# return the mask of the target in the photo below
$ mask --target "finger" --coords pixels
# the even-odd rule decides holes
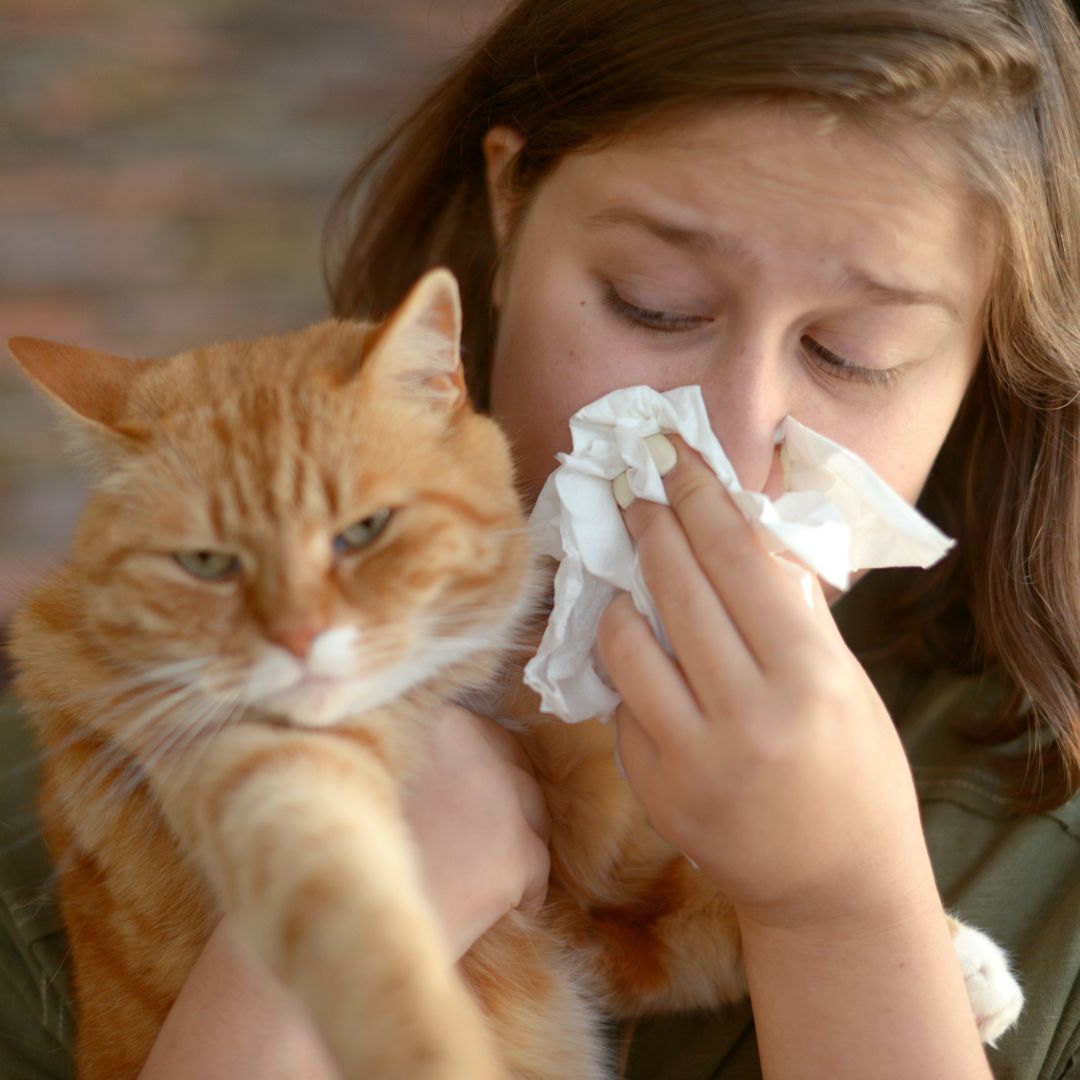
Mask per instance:
[[[514,775],[514,782],[523,815],[531,830],[546,844],[550,837],[551,829],[551,815],[540,785],[531,773],[515,768]]]
[[[520,901],[516,906],[520,910],[530,914],[536,914],[541,910],[546,899],[550,875],[550,853],[546,844],[534,837],[527,842],[526,858],[528,859],[531,870]]]
[[[647,620],[636,609],[628,594],[620,593],[602,614],[597,641],[604,664],[613,682],[629,709],[640,718],[655,745],[680,746],[700,731],[704,719],[700,707],[677,664],[660,647]]]
[[[522,814],[530,829],[545,843],[550,836],[551,822],[550,813],[534,768],[518,740],[496,722],[455,705],[445,705],[440,712],[427,758],[421,767],[409,777],[408,787],[422,788],[447,767],[466,768],[486,784],[498,779],[511,785]]]
[[[444,737],[468,739],[477,735],[482,738],[489,748],[501,758],[535,776],[535,770],[530,759],[519,741],[505,728],[495,720],[472,712],[460,706],[448,704],[441,711],[440,722]]]
[[[833,637],[836,642],[847,647],[832,612],[832,604],[836,602],[843,593],[839,590],[830,586],[829,592],[831,596],[827,594],[819,578],[813,575],[812,586],[813,612],[818,621]],[[856,579],[861,576],[857,574]]]
[[[696,453],[680,441],[676,443],[678,462],[663,480],[673,510],[684,531],[696,559],[759,664],[775,660],[778,649],[804,633],[812,631],[816,619],[803,598],[797,582],[767,553],[755,531],[709,468]]]
[[[550,835],[551,823],[549,810],[533,764],[519,741],[496,721],[457,706],[446,706],[444,714],[445,721],[450,727],[451,736],[468,737],[474,733],[480,736],[490,751],[510,767],[510,779],[514,786],[523,815],[534,833],[546,842]]]
[[[802,599],[819,624],[830,631],[839,641],[841,636],[831,614],[830,602],[825,593],[820,579],[801,562],[787,552],[770,555],[772,562],[783,571],[796,586]],[[832,590],[838,596],[839,590]]]
[[[636,791],[648,782],[648,778],[655,776],[660,769],[661,753],[660,748],[633,712],[624,702],[616,708],[613,719],[616,729],[616,753],[623,772],[627,780]]]
[[[676,657],[705,714],[724,710],[734,695],[746,694],[759,676],[759,664],[699,561],[678,518],[670,508],[637,500],[624,513],[627,526],[635,541],[644,579],[656,604]]]

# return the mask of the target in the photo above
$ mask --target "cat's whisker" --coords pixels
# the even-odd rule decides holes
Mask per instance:
[[[199,657],[161,663],[139,668],[122,678],[104,680],[101,685],[87,692],[86,697],[118,694],[130,689],[158,682],[168,683],[182,681],[181,676],[187,676],[212,662],[210,658]],[[75,695],[75,700],[80,700],[82,695]]]
[[[39,766],[52,751],[45,751],[36,746],[35,749],[27,753],[21,761],[0,771],[0,785],[5,785],[13,781],[24,773]]]
[[[229,727],[237,713],[242,713],[245,707],[244,702],[238,696],[230,703],[218,702],[217,715],[213,720],[208,717],[200,721],[199,730],[188,734],[189,752],[181,757],[175,758],[166,768],[175,772],[169,778],[171,785],[182,787],[186,784],[212,746],[213,738]],[[179,768],[184,772],[179,776],[174,774]],[[207,735],[207,738],[198,739],[198,735]]]
[[[201,710],[188,709],[171,716],[168,728],[163,730],[161,739],[149,748],[143,759],[148,766],[156,766],[175,752],[178,747],[185,748],[201,737],[208,740],[208,734],[217,730],[216,717],[222,713],[235,711],[234,703],[217,698],[208,698],[203,701]]]
[[[169,690],[163,698],[154,705],[133,715],[118,733],[120,742],[127,746],[133,746],[134,742],[145,730],[156,722],[164,715],[177,707],[187,699],[206,696],[202,688],[195,684],[189,684],[183,687]]]
[[[0,857],[4,857],[19,850],[27,845],[40,840],[40,830],[38,825],[35,811],[27,810],[24,816],[28,819],[26,828],[18,830],[18,834],[0,846]],[[8,821],[14,821],[9,816]]]
[[[342,678],[362,678],[366,675],[374,675],[387,666],[408,660],[411,653],[436,651],[468,651],[494,648],[515,649],[527,647],[528,642],[524,636],[506,637],[506,626],[516,627],[519,621],[513,606],[478,605],[458,607],[451,611],[412,617],[403,624],[358,627],[358,640],[354,648],[356,666],[354,672],[342,674]],[[216,692],[226,694],[238,693],[248,702],[256,706],[268,696],[251,683],[251,673],[254,663],[232,659],[219,661],[214,674],[217,678]],[[497,629],[483,631],[482,627],[490,627],[494,617]],[[303,678],[303,672],[298,672],[296,682]]]
[[[158,740],[142,745],[137,756],[127,752],[118,746],[110,746],[111,755],[106,751],[96,772],[83,778],[81,799],[85,799],[96,789],[94,796],[101,806],[129,797],[136,790],[150,782],[150,774],[160,761],[174,751],[176,744],[184,738],[193,740],[200,735],[212,734],[219,730],[210,718],[223,709],[222,703],[203,698],[185,702],[180,698],[169,702],[172,712],[167,726],[163,726]],[[120,773],[110,780],[108,773],[118,769]]]
[[[119,738],[110,738],[106,744],[93,746],[95,767],[79,775],[79,792],[74,793],[77,799],[88,796],[90,792],[104,784],[110,772],[120,769],[126,780],[122,787],[129,791],[139,786],[146,779],[139,763],[141,755],[137,746],[144,731],[169,713],[176,713],[199,696],[199,687],[189,684],[183,686],[158,689],[164,696],[149,708],[126,718],[126,723],[118,725],[117,721],[124,717],[113,715],[111,727],[119,729]],[[128,713],[129,709],[117,707],[116,713]],[[81,741],[76,738],[71,741],[68,748]],[[82,741],[87,741],[85,734]]]
[[[35,749],[20,762],[0,771],[0,783],[9,782],[26,771],[40,766],[44,761],[62,754],[78,743],[87,741],[87,731],[78,729],[58,742],[47,746],[35,745]],[[98,725],[104,729],[111,715],[138,708],[161,693],[172,693],[186,685],[178,682],[175,686],[167,686],[158,681],[151,684],[142,686],[136,695],[128,697],[121,702],[113,702],[109,712],[98,713],[103,722]],[[93,694],[87,693],[71,698],[72,706],[77,698],[80,704],[90,705],[94,697],[111,697],[109,690],[114,683],[106,687],[100,687]],[[135,680],[124,680],[129,688],[135,685]],[[138,681],[149,682],[150,675]],[[159,667],[155,672],[161,672]]]
[[[176,744],[185,739],[191,740],[206,733],[208,729],[215,728],[216,723],[212,718],[226,710],[234,711],[235,695],[224,695],[218,685],[192,687],[189,694],[176,697],[168,704],[171,714],[167,725],[163,725],[157,739],[140,748],[138,758],[145,766],[154,763],[155,757],[159,758],[169,753]],[[139,719],[140,728],[148,722],[145,716]]]

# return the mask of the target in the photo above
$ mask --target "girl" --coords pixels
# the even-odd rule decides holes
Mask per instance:
[[[681,444],[667,483],[672,507],[631,505],[625,517],[676,650],[669,660],[629,603],[614,602],[601,625],[600,650],[624,703],[616,714],[621,759],[654,827],[735,902],[754,1011],[659,1019],[624,1033],[631,1077],[988,1077],[940,898],[1013,950],[1029,995],[1028,1013],[990,1061],[999,1076],[1057,1078],[1080,1075],[1079,806],[1072,796],[1080,757],[1080,341],[1077,337],[1080,235],[1080,68],[1074,23],[1059,0],[972,0],[962,3],[771,0],[523,0],[356,171],[330,220],[331,292],[338,315],[382,317],[426,266],[447,264],[462,281],[470,388],[515,440],[525,496],[535,498],[577,408],[617,386],[701,384],[714,427],[744,486],[777,495],[783,480],[772,433],[788,413],[853,450],[959,540],[955,553],[932,572],[875,572],[831,611],[821,594],[814,612],[759,547],[708,470]],[[546,874],[545,819],[527,763],[501,728],[454,710],[440,732],[447,750],[416,787],[410,812],[430,894],[458,954],[511,906],[539,902]],[[212,940],[163,1030],[145,1076],[328,1075],[318,1047],[287,1000],[235,951],[225,924]],[[460,805],[463,773],[486,803]]]

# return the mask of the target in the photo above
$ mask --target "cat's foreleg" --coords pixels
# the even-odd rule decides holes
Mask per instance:
[[[167,817],[195,856],[252,951],[296,993],[309,1012],[347,1080],[363,1077],[384,1080],[493,1080],[501,1074],[482,1015],[456,975],[432,911],[424,900],[408,837],[398,809],[397,786],[375,751],[333,734],[282,731],[249,723],[217,734],[193,774],[183,768],[183,784],[174,781],[167,766],[158,770],[153,780]]]

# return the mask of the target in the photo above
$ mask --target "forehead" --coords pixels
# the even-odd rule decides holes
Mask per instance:
[[[147,485],[144,471],[130,474],[134,487],[161,506],[211,520],[218,532],[265,527],[277,529],[290,522],[321,521],[349,511],[358,496],[378,497],[389,433],[385,409],[371,408],[357,386],[340,384],[320,370],[293,369],[270,354],[232,363],[232,356],[211,357],[205,366],[190,359],[182,370],[191,380],[174,379],[174,389],[186,387],[189,396],[182,406],[174,401],[155,426],[152,450],[142,464],[154,481]]]
[[[990,278],[993,246],[988,209],[971,189],[947,141],[928,127],[896,126],[879,136],[823,108],[780,102],[736,105],[675,115],[643,125],[596,149],[565,157],[536,201],[559,205],[565,217],[586,225],[612,210],[644,210],[688,231],[717,238],[712,253],[731,261],[740,254],[767,260],[770,254],[786,262],[793,251],[820,267],[855,265],[874,276],[914,289],[934,284],[970,308],[980,307]]]

